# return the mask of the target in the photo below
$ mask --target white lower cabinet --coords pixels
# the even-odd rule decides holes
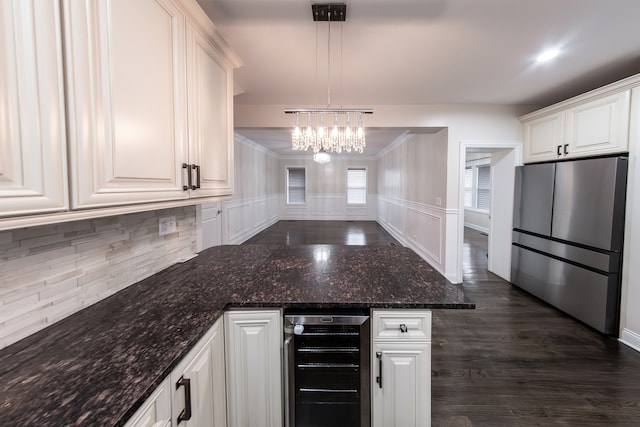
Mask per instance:
[[[225,312],[225,337],[226,341],[228,418],[229,426],[238,427],[283,427],[282,376],[282,315],[280,310],[245,310]]]
[[[223,318],[220,318],[214,325],[178,365],[169,376],[127,423],[125,427],[227,427],[226,414],[226,390],[224,352],[224,337]]]
[[[372,313],[373,324],[372,333],[371,371],[372,375],[372,427],[378,427],[423,427],[431,425],[431,311],[399,310],[377,310]]]
[[[171,401],[170,378],[166,378],[163,382],[152,394],[143,405],[125,425],[125,427],[171,427]]]
[[[171,374],[172,394],[172,405],[173,425],[184,427],[219,427],[226,426],[226,408],[223,318],[220,318],[201,341],[196,346],[178,365]]]

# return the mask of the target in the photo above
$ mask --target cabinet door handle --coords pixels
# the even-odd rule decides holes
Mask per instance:
[[[199,189],[200,187],[201,180],[200,169],[201,168],[200,165],[196,165],[194,164],[193,163],[192,168],[196,170],[196,183],[193,189]]]
[[[560,145],[558,145],[557,148],[557,155],[560,156],[562,155],[561,150],[562,146]]]
[[[192,415],[191,406],[191,394],[190,379],[186,379],[182,375],[176,384],[176,389],[178,389],[182,386],[184,386],[185,403],[185,407],[177,417],[177,423],[179,424],[183,421],[187,421],[191,419]]]
[[[406,324],[402,323],[401,325],[400,323],[400,332],[402,333],[406,333],[408,332],[408,328],[407,328]]]
[[[568,149],[568,145],[570,144],[565,144],[564,147],[564,154],[567,155],[569,154]]]
[[[382,388],[382,352],[376,352],[376,357],[378,360],[378,368],[379,374],[376,378],[376,382],[379,384],[379,388]]]
[[[185,191],[192,188],[192,182],[191,167],[192,166],[185,163],[182,164],[182,169],[187,169],[187,186],[183,185],[183,191]]]

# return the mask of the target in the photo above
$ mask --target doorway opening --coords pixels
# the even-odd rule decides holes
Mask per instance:
[[[473,248],[477,256],[478,251],[485,250],[487,262],[485,271],[489,271],[506,280],[510,281],[511,257],[511,237],[515,171],[515,167],[521,164],[521,142],[501,142],[479,141],[477,142],[462,142],[460,152],[460,209],[458,233],[458,269],[457,273],[460,283],[463,279],[463,267],[465,256],[470,256],[470,244],[465,248],[465,234],[475,242]],[[486,249],[479,249],[477,245],[483,245],[486,240]],[[468,176],[476,178],[469,186]],[[474,236],[473,232],[481,234]],[[486,239],[481,236],[486,234]]]

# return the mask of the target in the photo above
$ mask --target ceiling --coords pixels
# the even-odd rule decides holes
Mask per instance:
[[[347,19],[343,24],[332,23],[331,68],[327,63],[327,23],[313,23],[310,0],[198,0],[217,28],[245,64],[234,72],[236,104],[283,105],[294,107],[327,106],[327,69],[331,70],[331,105],[365,108],[382,105],[456,104],[497,104],[542,107],[640,72],[640,0],[347,0]],[[280,154],[291,154],[288,142],[290,129],[255,129],[236,129],[237,133]],[[367,129],[367,154],[372,155],[404,134],[415,130],[395,128],[391,129]],[[559,49],[559,57],[545,63],[536,63],[536,56],[548,48]]]

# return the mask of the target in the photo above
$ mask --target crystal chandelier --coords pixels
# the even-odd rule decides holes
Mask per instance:
[[[346,4],[312,4],[313,21],[328,21],[327,100],[327,108],[293,108],[283,110],[287,114],[295,114],[295,127],[292,133],[292,149],[304,151],[311,149],[315,155],[324,151],[323,162],[316,160],[320,163],[326,163],[330,159],[328,152],[340,153],[344,151],[362,153],[366,144],[365,132],[363,125],[363,114],[373,114],[373,109],[350,109],[331,107],[331,63],[330,59],[331,35],[331,21],[346,21]]]
[[[313,155],[313,160],[318,163],[320,164],[324,164],[329,162],[330,160],[330,155],[323,149],[321,149],[321,150]]]

